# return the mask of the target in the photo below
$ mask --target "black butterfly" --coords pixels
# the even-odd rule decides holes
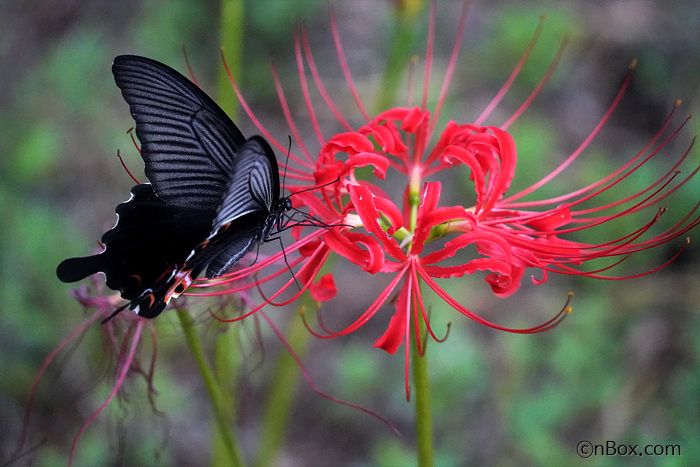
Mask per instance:
[[[280,185],[278,167],[273,151],[265,139],[257,135],[247,139],[218,105],[193,83],[168,66],[144,57],[125,55],[115,58],[111,71],[136,123],[136,134],[141,144],[141,155],[145,163],[145,173],[151,183],[133,186],[129,200],[117,206],[118,223],[101,238],[106,250],[94,256],[67,259],[58,266],[57,275],[62,282],[75,282],[97,272],[105,273],[107,286],[120,292],[122,297],[130,301],[128,306],[142,317],[153,318],[162,312],[170,300],[180,295],[206,267],[206,278],[218,277],[239,261],[253,246],[269,239],[271,235],[285,229],[285,214],[293,207],[289,197],[280,198]]]

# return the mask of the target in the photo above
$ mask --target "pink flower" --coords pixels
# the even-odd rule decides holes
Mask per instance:
[[[534,185],[513,195],[508,193],[517,165],[516,143],[507,131],[542,89],[561,54],[560,50],[538,86],[515,114],[499,127],[482,125],[503,97],[528,56],[538,32],[502,89],[475,123],[448,122],[440,132],[436,128],[456,64],[466,17],[466,3],[438,102],[433,110],[427,108],[433,52],[434,7],[432,3],[421,104],[392,108],[370,117],[357,91],[345,59],[335,21],[331,18],[334,41],[347,84],[366,124],[355,129],[341,113],[323,84],[304,32],[295,42],[300,84],[311,123],[322,149],[312,156],[299,135],[279,79],[273,70],[281,105],[301,156],[292,152],[287,170],[287,189],[294,193],[315,186],[327,185],[292,197],[297,208],[306,207],[313,217],[333,227],[326,229],[294,227],[295,242],[285,250],[302,289],[289,302],[307,288],[318,302],[329,302],[338,293],[333,273],[318,276],[323,265],[332,253],[362,268],[368,281],[376,274],[387,274],[390,282],[369,307],[344,329],[311,331],[324,339],[350,334],[364,325],[398,293],[388,330],[375,341],[375,346],[393,354],[414,335],[421,353],[420,321],[436,341],[425,307],[423,284],[459,313],[492,328],[519,333],[537,333],[558,325],[570,310],[569,301],[546,323],[524,329],[505,328],[480,317],[446,292],[436,279],[466,280],[464,276],[486,270],[486,282],[495,296],[509,296],[518,290],[528,268],[541,271],[541,279],[531,279],[536,285],[545,282],[550,272],[599,278],[624,279],[655,272],[669,262],[631,276],[615,277],[604,275],[631,254],[659,246],[687,233],[700,222],[696,207],[660,234],[645,235],[666,210],[659,204],[696,174],[697,168],[681,180],[677,172],[691,148],[679,157],[670,168],[646,188],[612,202],[593,203],[659,153],[685,124],[664,137],[672,115],[645,147],[608,176],[589,185],[553,198],[525,201],[525,197],[551,182],[580,156],[603,127],[619,103],[631,78],[631,71],[607,112],[576,151]],[[217,280],[195,283],[195,287],[227,285],[216,292],[193,292],[200,295],[225,294],[257,287],[287,271],[280,253]],[[643,210],[649,212],[646,222],[633,232],[597,244],[567,239],[566,235],[587,230]],[[469,181],[473,184],[475,205],[441,206],[441,192],[450,189],[450,172],[462,165],[469,169]],[[322,133],[307,79],[310,75],[322,99],[345,131],[326,139]],[[262,134],[283,152],[287,147],[275,141],[251,111],[235,83],[231,80],[242,104]],[[402,176],[403,196],[392,200],[385,177],[393,171]],[[277,299],[296,280],[292,279],[243,318]],[[373,178],[367,180],[356,177],[360,167],[373,167]],[[587,267],[588,261],[609,258],[609,264],[592,270]],[[408,375],[409,345],[404,345],[405,364]],[[238,286],[244,277],[251,281]]]
[[[153,397],[156,392],[153,382],[157,350],[156,334],[153,322],[134,313],[121,313],[113,315],[114,309],[124,300],[117,294],[105,295],[102,282],[97,276],[93,276],[94,293],[89,293],[86,287],[81,287],[71,291],[71,295],[86,308],[95,308],[92,314],[48,355],[35,377],[30,390],[29,398],[25,411],[23,428],[18,441],[15,455],[19,456],[25,442],[34,400],[38,387],[47,368],[67,346],[81,337],[95,321],[102,321],[103,344],[107,355],[112,357],[106,361],[116,361],[113,386],[107,398],[82,426],[74,438],[68,465],[72,463],[78,442],[86,429],[121,391],[128,376],[140,375],[146,381],[150,403],[155,410]],[[150,332],[152,351],[145,364],[140,357],[145,353],[142,342],[144,327]]]

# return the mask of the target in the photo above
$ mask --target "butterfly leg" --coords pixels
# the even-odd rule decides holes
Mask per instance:
[[[296,284],[301,292],[301,287],[288,261],[285,250],[284,245],[280,236],[273,236],[275,237],[270,237],[263,239],[263,242],[270,242],[276,240],[279,242],[284,259],[285,263],[287,266]]]

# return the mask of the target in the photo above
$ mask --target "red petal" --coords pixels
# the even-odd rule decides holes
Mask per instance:
[[[452,266],[423,266],[423,270],[432,277],[437,278],[447,278],[460,277],[472,274],[478,271],[495,271],[504,274],[509,274],[512,269],[508,264],[496,259],[488,258],[476,258],[462,265]]]
[[[391,237],[382,229],[377,220],[381,216],[375,204],[375,199],[368,188],[364,186],[350,185],[349,190],[353,206],[363,223],[364,228],[375,236],[383,245],[388,253],[394,257],[402,260],[406,258],[395,239]],[[394,218],[401,216],[400,212],[397,207],[392,214]],[[385,206],[389,206],[384,200],[379,202]]]
[[[417,106],[410,109],[402,120],[401,130],[414,134],[418,132],[419,128],[425,125],[430,119],[430,112],[421,110],[420,107]]]
[[[510,274],[507,275],[503,274],[496,274],[496,273],[487,275],[485,279],[490,285],[494,294],[501,297],[506,297],[511,295],[519,289],[525,268],[521,267],[513,267]]]
[[[395,231],[403,227],[403,214],[395,204],[387,198],[383,198],[374,196],[373,201],[376,207],[381,214],[389,219],[391,225],[387,229],[387,233],[392,236],[395,232]]]
[[[335,285],[333,275],[329,273],[321,277],[320,280],[310,285],[309,289],[313,299],[319,302],[323,302],[328,301],[335,297],[337,293],[337,289]]]
[[[353,232],[346,232],[340,233],[334,229],[324,235],[323,239],[328,247],[338,254],[344,257],[353,263],[359,265],[364,270],[373,274],[380,271],[384,263],[384,256],[382,246],[377,240],[370,236]],[[364,245],[367,249],[360,248],[360,245]]]
[[[350,170],[358,167],[371,166],[374,168],[373,172],[375,176],[381,179],[385,179],[386,172],[390,164],[389,160],[384,156],[369,152],[363,152],[349,156],[343,167],[342,171],[339,174],[341,177],[350,172]]]
[[[374,348],[380,348],[393,355],[404,342],[407,331],[408,319],[410,311],[409,302],[409,293],[410,289],[409,284],[410,277],[407,276],[401,289],[395,307],[395,313],[392,317],[386,331],[382,336],[375,341]]]
[[[342,152],[350,155],[362,152],[370,152],[374,150],[374,146],[372,142],[364,136],[357,132],[348,132],[334,135],[323,147],[321,151],[321,154]]]
[[[368,123],[371,125],[376,125],[382,123],[383,121],[394,120],[402,121],[408,113],[410,109],[402,107],[394,107],[380,113]]]
[[[570,210],[568,205],[561,205],[554,209],[546,212],[541,216],[530,219],[528,219],[526,223],[536,229],[542,231],[551,231],[557,228],[570,223],[571,219]]]
[[[388,121],[381,124],[366,125],[357,130],[364,135],[373,137],[383,152],[396,156],[397,156],[405,152],[408,148],[401,139],[402,136],[393,121]]]
[[[477,251],[482,255],[494,258],[507,263],[511,262],[511,248],[508,242],[500,236],[481,231],[467,232],[445,243],[443,248],[427,255],[421,258],[421,264],[429,264],[438,263],[446,259],[455,255],[460,249],[473,244],[477,246]]]

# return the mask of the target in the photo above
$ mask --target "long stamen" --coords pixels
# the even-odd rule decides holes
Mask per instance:
[[[352,95],[356,105],[365,120],[367,123],[370,119],[369,115],[360,97],[350,71],[340,38],[335,15],[331,11],[330,19],[332,35],[339,61],[349,89]]]
[[[572,163],[589,145],[592,141],[600,132],[609,119],[616,108],[630,83],[636,64],[635,60],[630,66],[628,72],[622,85],[618,91],[612,103],[601,119],[591,132],[573,153],[555,169],[539,181],[522,191],[502,201],[505,203],[511,202],[537,190],[552,180]]]
[[[302,164],[310,169],[314,169],[314,164],[313,159],[306,147],[293,119],[277,72],[274,62],[271,66],[271,70],[276,90],[278,95],[278,99],[282,108],[283,114],[290,130],[297,145],[307,161],[302,161],[290,153],[290,158],[296,162]]]
[[[493,111],[498,105],[506,94],[524,66],[528,59],[532,50],[537,42],[541,33],[546,16],[541,16],[534,33],[520,59],[511,73],[509,77],[496,95],[474,122],[475,125],[482,125],[485,120]]]
[[[310,332],[317,337],[327,339],[349,334],[363,326],[385,303],[396,288],[396,287],[405,274],[408,269],[409,265],[404,265],[404,267],[394,276],[390,282],[365,312],[352,323],[343,329],[332,334],[321,334],[309,328]]]
[[[503,130],[507,130],[521,115],[525,111],[540,92],[548,81],[558,64],[565,51],[568,41],[568,37],[563,39],[563,40],[555,56],[545,74],[532,92],[524,102],[513,114],[507,121],[499,127]]]
[[[226,74],[233,89],[241,105],[245,112],[262,135],[270,142],[272,146],[284,153],[288,151],[288,146],[282,144],[276,140],[262,124],[250,107],[236,83],[222,50],[222,60]],[[290,178],[309,181],[310,179],[306,173],[293,167],[289,167],[289,174]],[[297,157],[290,153],[290,158],[303,165],[305,163]]]
[[[300,41],[298,33],[294,35],[294,41],[295,55],[300,84],[304,98],[305,103],[311,124],[319,144],[323,145],[326,141],[323,135],[314,109],[307,82],[303,56],[301,49]]]
[[[441,112],[451,81],[458,60],[461,43],[466,24],[468,9],[471,0],[465,0],[463,3],[458,29],[450,58],[445,75],[440,93],[431,121],[426,142],[429,141],[433,133]]]
[[[421,103],[421,110],[427,110],[427,104],[430,82],[430,77],[432,69],[433,55],[434,32],[435,14],[435,3],[431,1],[430,8],[427,42],[426,48],[423,87]]]
[[[216,279],[198,279],[189,287],[208,287],[222,285],[237,281],[251,275],[253,275],[271,265],[278,263],[282,260],[283,256],[281,252],[254,263],[253,265],[228,273]],[[326,232],[320,230],[316,230],[311,232],[305,237],[295,242],[286,248],[286,252],[293,252],[315,241]],[[193,295],[194,293],[185,292],[185,295]],[[305,258],[300,258],[299,261],[303,260]],[[299,263],[291,262],[294,265]]]
[[[561,196],[541,200],[526,202],[509,202],[505,201],[500,204],[505,207],[513,208],[555,205],[577,197],[587,192],[594,190],[603,185],[611,180],[616,179],[616,181],[608,186],[609,188],[621,180],[625,178],[643,165],[671,141],[680,131],[684,127],[685,122],[678,127],[669,138],[665,141],[650,154],[640,163],[633,168],[629,169],[640,158],[655,144],[666,130],[680,102],[677,101],[662,126],[650,141],[634,156],[616,170],[605,177],[589,185]],[[675,170],[676,164],[672,170]],[[590,199],[589,195],[586,199]],[[600,193],[602,190],[595,193]]]
[[[420,268],[418,270],[420,276],[432,290],[446,302],[456,310],[480,324],[495,329],[520,334],[530,334],[542,332],[558,325],[571,310],[569,304],[572,294],[570,294],[567,301],[555,317],[540,325],[532,328],[517,329],[504,327],[491,322],[477,315],[465,308],[439,286],[430,276]]]
[[[302,41],[305,57],[315,84],[326,105],[336,118],[339,123],[348,131],[354,131],[354,127],[350,125],[334,103],[326,89],[321,78],[315,63],[307,37],[306,32],[302,29]]]

